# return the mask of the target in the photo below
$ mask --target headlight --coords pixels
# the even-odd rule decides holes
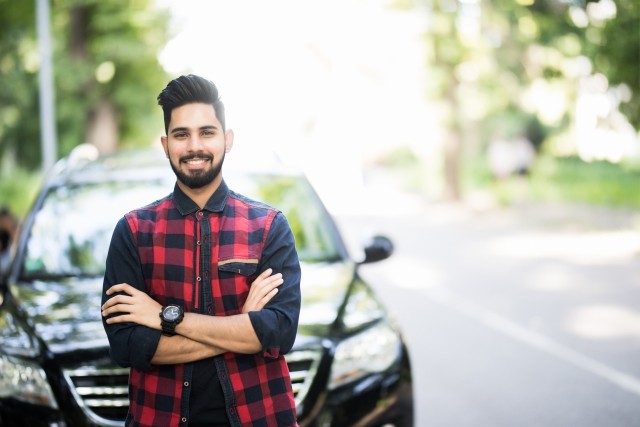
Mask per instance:
[[[0,355],[0,398],[12,398],[26,402],[50,407],[58,410],[58,406],[46,377],[44,370],[38,365],[34,363],[7,355]]]
[[[345,308],[342,321],[346,331],[352,332],[362,328],[368,324],[372,324],[385,317],[385,311],[370,289],[360,282],[355,284],[350,292],[348,302]]]
[[[332,368],[329,389],[333,389],[372,373],[382,372],[387,369],[398,359],[401,347],[400,337],[385,320],[384,320],[371,327],[341,342],[337,347]]]

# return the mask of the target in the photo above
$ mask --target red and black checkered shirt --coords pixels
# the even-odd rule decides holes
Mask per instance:
[[[176,186],[172,194],[154,203],[126,214],[115,227],[107,260],[104,289],[116,284],[126,282],[146,292],[162,305],[173,303],[181,305],[188,311],[217,316],[240,314],[250,286],[257,275],[269,267],[283,274],[284,281],[277,294],[263,310],[249,313],[250,319],[263,348],[263,353],[249,355],[226,353],[215,358],[213,364],[222,389],[226,412],[231,426],[297,426],[294,401],[287,364],[283,355],[292,348],[296,335],[300,306],[300,268],[293,235],[284,215],[276,209],[231,192],[224,181],[202,210]],[[112,356],[119,365],[130,367],[129,391],[130,407],[126,424],[132,426],[188,426],[194,401],[212,397],[190,392],[194,377],[194,363],[154,366],[149,363],[156,350],[161,332],[134,324],[104,324],[110,343]]]

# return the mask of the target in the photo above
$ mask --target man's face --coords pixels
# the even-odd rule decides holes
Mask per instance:
[[[161,139],[165,151],[170,161],[171,166],[179,182],[192,189],[202,188],[214,182],[219,183],[221,178],[220,174],[225,154],[231,147],[233,136],[231,132],[224,133],[221,124],[217,118],[213,106],[201,103],[192,103],[176,108],[172,112],[167,135]]]

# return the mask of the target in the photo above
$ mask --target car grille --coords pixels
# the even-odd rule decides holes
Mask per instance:
[[[128,382],[129,368],[104,368],[82,367],[65,371],[65,375],[72,385],[77,400],[87,416],[96,424],[107,426],[121,426],[126,416],[128,409]]]
[[[288,364],[295,401],[297,406],[304,400],[311,384],[316,375],[322,352],[318,350],[308,350],[304,351],[295,351],[290,353],[285,356]]]
[[[66,370],[64,374],[71,385],[77,400],[87,416],[97,425],[108,426],[121,426],[126,416],[128,409],[128,368],[105,368],[81,367],[76,369]],[[296,405],[300,405],[306,394],[316,373],[317,368],[321,355],[321,351],[295,351],[285,356],[288,363]]]

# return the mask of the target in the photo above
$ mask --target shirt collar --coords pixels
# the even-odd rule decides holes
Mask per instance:
[[[229,189],[225,181],[222,180],[219,186],[207,202],[203,209],[212,212],[221,212],[226,204],[227,197],[229,193]],[[199,206],[183,192],[176,182],[173,193],[174,202],[178,210],[183,216],[200,210]]]

